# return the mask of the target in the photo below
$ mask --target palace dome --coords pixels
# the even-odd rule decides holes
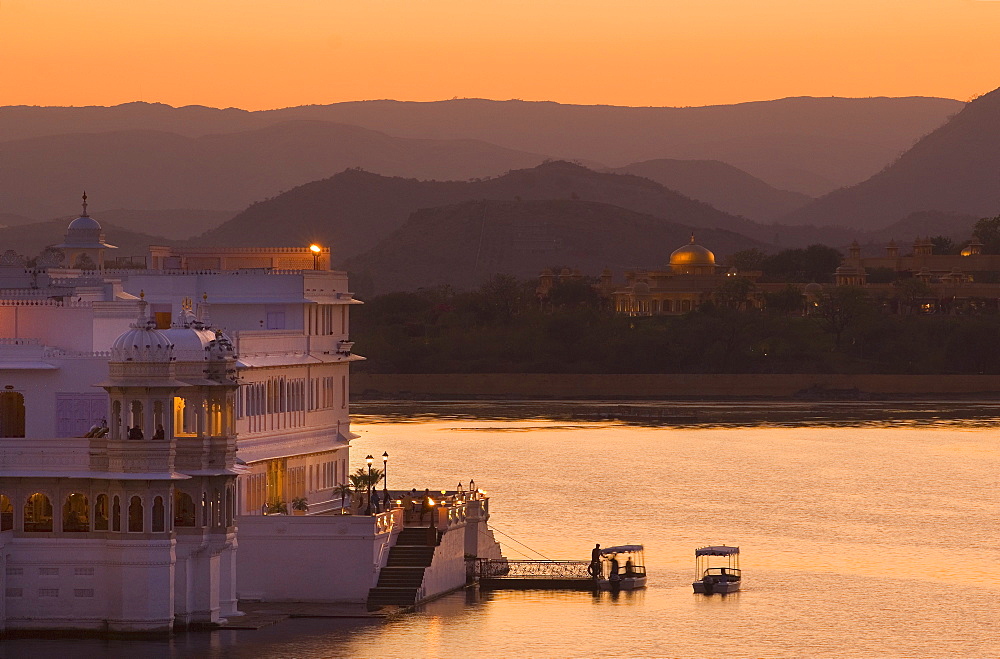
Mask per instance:
[[[701,245],[695,244],[694,240],[694,236],[692,233],[690,243],[672,252],[670,258],[670,266],[716,266],[714,253]]]
[[[71,221],[68,226],[68,230],[93,230],[100,231],[102,228],[99,222],[88,215],[83,215]]]
[[[130,328],[116,338],[111,347],[112,361],[126,361],[153,362],[168,361],[172,360],[173,345],[163,333],[155,328],[155,321],[145,316],[141,316],[137,321],[131,324]]]
[[[206,349],[216,337],[213,331],[205,329],[198,329],[191,327],[173,327],[159,332],[174,345],[175,358],[179,361],[202,361],[206,359]]]

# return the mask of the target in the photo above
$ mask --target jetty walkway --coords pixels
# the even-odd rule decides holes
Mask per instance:
[[[595,589],[595,581],[588,571],[590,561],[556,560],[525,560],[491,559],[480,558],[470,561],[470,577],[479,583],[480,588],[488,590],[500,590],[504,589],[521,590],[539,589],[552,590],[578,590],[587,591]]]

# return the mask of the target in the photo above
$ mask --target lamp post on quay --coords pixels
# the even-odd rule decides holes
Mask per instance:
[[[373,487],[371,479],[372,473],[373,456],[369,454],[366,457],[366,461],[368,469],[368,490],[367,505],[365,511],[365,515],[372,515],[372,509],[371,500]]]
[[[389,502],[387,484],[387,463],[389,458],[388,451],[384,452],[382,457],[383,461],[383,507],[387,512],[389,509]]]
[[[312,244],[308,247],[312,253],[313,257],[313,270],[319,270],[319,258],[321,251],[321,247],[316,244]]]

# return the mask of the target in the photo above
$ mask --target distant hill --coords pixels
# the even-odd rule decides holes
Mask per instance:
[[[759,227],[750,221],[730,215],[674,192],[651,180],[629,175],[596,172],[575,164],[557,161],[490,179],[473,181],[424,181],[388,177],[357,170],[349,170],[327,179],[303,185],[267,201],[255,204],[222,225],[198,237],[197,244],[212,245],[306,244],[315,241],[331,247],[333,263],[337,264],[371,248],[403,224],[413,211],[423,208],[447,206],[473,200],[577,200],[601,202],[656,216],[675,223],[702,228],[717,228],[744,233],[758,231]]]
[[[311,119],[355,125],[400,137],[480,140],[513,150],[614,166],[660,158],[717,160],[731,164],[780,189],[817,195],[867,179],[964,106],[960,101],[936,98],[813,98],[803,97],[729,105],[687,108],[591,106],[539,102],[462,99],[435,102],[363,101],[252,112],[191,106],[176,108],[160,104],[132,103],[106,108],[0,107],[0,141],[61,134],[139,130],[163,131],[189,137],[251,131],[289,120]],[[339,167],[360,166],[382,173],[428,177],[411,171],[388,170],[362,162],[348,162]],[[445,178],[465,178],[484,175],[471,172],[451,172]],[[192,205],[175,200],[171,207]]]
[[[11,226],[14,226],[26,224],[30,224],[36,221],[35,219],[24,216],[11,213],[0,213],[0,228]]]
[[[728,105],[678,108],[563,105],[549,102],[501,101],[465,99],[427,103],[388,101],[368,101],[282,109],[264,113],[283,118],[317,118],[359,125],[401,136],[474,138],[510,148],[546,153],[564,159],[603,162],[614,167],[657,158],[720,160],[737,167],[778,188],[815,196],[868,178],[964,106],[960,101],[935,98],[864,98],[860,99],[802,97]]]
[[[540,163],[545,158],[471,140],[438,140],[397,138],[363,128],[318,121],[289,121],[245,132],[188,137],[161,131],[139,130],[58,135],[0,142],[0,207],[6,212],[42,219],[65,215],[84,188],[91,196],[92,210],[123,208],[155,210],[190,208],[218,211],[238,209],[308,181],[327,177],[348,167],[363,167],[391,175],[449,179],[487,176]]]
[[[137,210],[125,209],[98,210],[94,215],[99,217],[102,226],[106,223],[142,234],[158,235],[173,240],[182,240],[201,233],[226,221],[237,213],[233,211],[221,211],[193,209]],[[79,215],[65,217],[67,223]]]
[[[933,237],[941,235],[952,238],[956,243],[964,242],[970,239],[979,216],[937,211],[922,211],[912,213],[906,217],[884,228],[864,233],[865,238],[886,243],[891,240],[895,241],[903,253],[911,250],[913,240],[918,237]]]
[[[833,223],[869,229],[883,228],[915,212],[922,211],[939,211],[980,217],[1000,214],[1000,88],[971,102],[946,124],[924,138],[884,170],[862,183],[830,193],[783,218],[783,222],[799,224],[820,224]],[[933,233],[946,233],[944,227]]]
[[[808,195],[777,189],[737,168],[719,161],[701,160],[656,159],[628,165],[611,171],[646,177],[687,196],[707,203],[720,210],[761,222],[768,222],[804,206],[812,200]]]
[[[372,249],[349,260],[346,265],[363,287],[365,295],[447,284],[459,289],[475,288],[495,273],[511,274],[523,278],[537,277],[543,268],[561,265],[578,268],[585,274],[597,276],[604,267],[611,267],[619,277],[622,269],[634,267],[651,268],[666,266],[671,252],[687,243],[693,227],[598,202],[564,199],[539,201],[469,201],[454,205],[415,211],[407,221]],[[712,247],[720,263],[725,254],[741,249],[766,246],[742,235],[722,230],[698,229],[698,242]]]
[[[161,103],[131,102],[114,106],[56,107],[30,106],[0,106],[0,142],[66,134],[153,130],[191,137],[197,137],[210,134],[250,131],[286,120],[258,118],[255,113],[235,108],[220,109],[202,106],[175,107]]]

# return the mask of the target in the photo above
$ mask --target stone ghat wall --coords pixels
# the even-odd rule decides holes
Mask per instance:
[[[798,396],[851,399],[853,394],[934,396],[947,395],[986,395],[1000,393],[1000,375],[853,375],[831,374],[378,374],[356,373],[351,376],[352,399],[417,398],[468,398],[611,399],[733,397],[756,397],[789,398]]]

